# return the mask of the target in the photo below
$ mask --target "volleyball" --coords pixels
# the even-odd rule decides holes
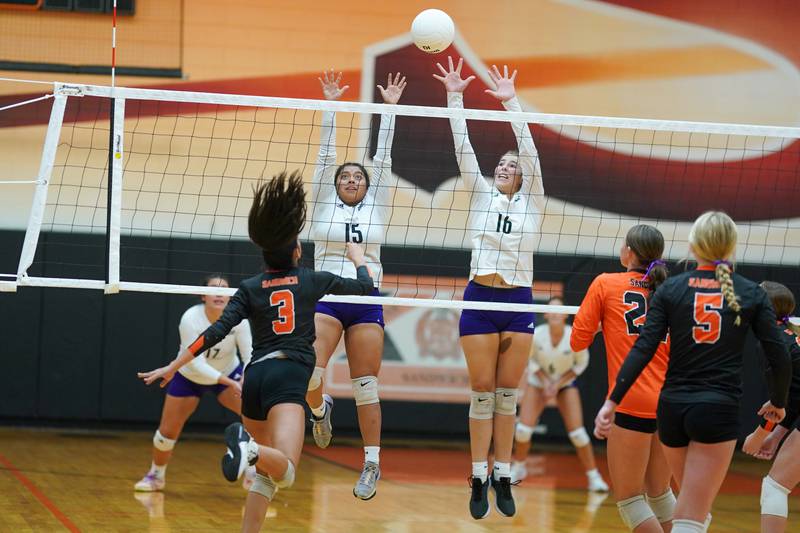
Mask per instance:
[[[411,27],[411,32],[415,45],[421,50],[427,53],[438,53],[449,47],[454,38],[455,29],[453,21],[447,13],[437,9],[426,9],[418,14],[413,21]]]

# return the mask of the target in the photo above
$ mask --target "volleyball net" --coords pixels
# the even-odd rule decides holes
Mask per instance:
[[[312,265],[313,249],[310,234],[320,198],[310,193],[320,145],[320,125],[325,112],[336,112],[336,165],[353,160],[371,169],[383,113],[395,116],[391,175],[376,185],[390,190],[374,208],[384,211],[382,297],[325,297],[330,300],[420,307],[510,309],[507,305],[460,301],[469,271],[472,231],[469,226],[471,192],[460,178],[449,117],[467,118],[469,136],[484,175],[491,177],[500,156],[517,146],[510,122],[528,123],[539,154],[545,193],[534,239],[534,293],[540,301],[557,294],[576,304],[582,295],[568,281],[576,275],[591,276],[614,267],[626,232],[637,223],[653,224],[665,235],[665,258],[674,262],[688,257],[687,236],[692,220],[705,209],[725,209],[741,228],[736,260],[748,263],[800,266],[800,128],[561,115],[487,110],[345,102],[108,87],[55,83],[38,174],[31,177],[32,201],[18,268],[0,278],[3,290],[32,286],[193,294],[232,293],[234,289],[202,287],[203,275],[218,271],[237,281],[261,269],[261,253],[247,238],[247,217],[254,185],[280,172],[300,170],[308,184],[309,220],[302,236],[305,264]],[[536,311],[574,312],[576,307],[534,305]],[[314,187],[335,187],[328,181]]]

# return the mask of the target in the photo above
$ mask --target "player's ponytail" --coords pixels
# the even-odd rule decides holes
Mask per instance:
[[[248,218],[248,230],[251,241],[262,249],[262,254],[265,262],[269,267],[277,269],[288,269],[295,265],[293,255],[297,245],[297,239],[304,226],[306,219],[306,206],[302,175],[296,170],[289,176],[284,172],[275,176],[268,182],[261,182],[254,190],[254,197]]]
[[[735,224],[729,216],[723,212],[717,211],[708,211],[697,218],[690,231],[689,242],[695,256],[706,261],[712,262],[715,266],[715,276],[720,285],[721,291],[730,309],[736,313],[735,325],[741,325],[740,311],[741,307],[735,293],[732,276],[732,266],[728,259],[734,253],[737,241],[737,229]]]
[[[800,325],[791,322],[790,319],[796,304],[794,296],[790,290],[784,285],[776,282],[768,281],[764,281],[760,285],[764,290],[769,298],[774,309],[778,321],[797,335],[800,336]]]
[[[636,256],[640,265],[647,269],[644,276],[652,292],[659,287],[667,278],[669,274],[666,264],[662,259],[664,248],[664,240],[663,235],[658,229],[651,225],[641,224],[631,228],[626,235],[626,244]]]

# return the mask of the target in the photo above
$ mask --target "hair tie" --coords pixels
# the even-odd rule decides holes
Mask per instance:
[[[658,259],[651,261],[643,277],[642,276],[642,281],[648,278],[651,271],[655,266],[665,266],[666,264],[663,260],[659,259]]]
[[[722,264],[726,265],[730,268],[732,269],[732,263],[726,260],[716,260],[712,263],[716,266],[718,266]]]
[[[786,325],[788,325],[790,322],[790,316],[786,315],[786,316],[781,317],[780,322]]]

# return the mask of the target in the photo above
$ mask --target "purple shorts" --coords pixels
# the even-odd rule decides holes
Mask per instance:
[[[180,372],[176,372],[173,378],[169,383],[167,387],[167,394],[177,397],[202,397],[204,393],[208,392],[212,393],[216,396],[223,392],[228,386],[217,383],[213,385],[202,385],[194,382],[183,376]],[[240,363],[235,370],[227,376],[231,379],[237,381],[241,378],[243,369]]]
[[[356,304],[342,303],[318,302],[316,306],[316,313],[320,313],[325,314],[337,319],[342,325],[344,329],[357,324],[368,323],[372,323],[379,324],[383,329],[384,325],[383,309],[381,305],[369,304]],[[379,289],[374,289],[371,296],[380,296]]]
[[[508,332],[534,333],[534,312],[494,311],[474,310],[466,309],[462,311],[459,323],[459,336]],[[464,292],[464,301],[500,302],[506,303],[533,304],[531,289],[527,287],[505,288],[486,287],[470,281]]]

